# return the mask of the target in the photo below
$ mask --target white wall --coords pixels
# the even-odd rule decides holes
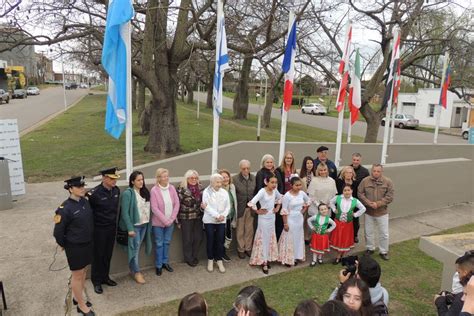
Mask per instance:
[[[397,113],[410,113],[409,110],[404,111],[403,102],[412,102],[416,103],[414,115],[416,119],[418,119],[420,125],[435,126],[436,122],[436,112],[433,117],[429,117],[429,104],[438,104],[439,102],[440,91],[437,87],[436,89],[419,89],[417,93],[400,93],[398,99]],[[453,93],[448,91],[447,101],[447,109],[442,108],[441,110],[440,127],[447,128],[451,127],[451,120],[454,110],[453,105],[455,100],[461,100]],[[461,105],[457,101],[455,105]]]

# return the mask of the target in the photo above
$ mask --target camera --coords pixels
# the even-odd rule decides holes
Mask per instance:
[[[450,293],[452,292],[446,291],[442,291],[437,295],[444,296],[445,296],[446,304],[447,305],[451,305],[453,303],[454,299],[454,294]]]
[[[343,274],[346,275],[349,273],[351,273],[351,277],[353,277],[354,276],[357,269],[356,262],[358,260],[358,256],[350,256],[346,257],[343,257],[341,260],[341,264],[345,267],[345,271],[343,271]]]

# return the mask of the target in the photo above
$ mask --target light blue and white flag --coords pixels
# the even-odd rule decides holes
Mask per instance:
[[[130,0],[110,0],[107,16],[104,41],[102,56],[102,64],[109,76],[109,87],[108,91],[105,124],[105,130],[114,138],[118,139],[123,131],[127,120],[127,77],[132,75],[127,71],[131,62],[131,50],[129,22],[134,15],[134,9]]]
[[[222,112],[222,88],[224,72],[230,68],[229,63],[229,59],[227,45],[225,28],[223,7],[222,0],[218,0],[217,24],[216,45],[216,57],[215,72],[213,86],[213,101],[214,115],[220,116]]]

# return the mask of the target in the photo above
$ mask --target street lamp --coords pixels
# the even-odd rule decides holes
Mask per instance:
[[[60,52],[60,56],[62,72],[63,93],[64,104],[64,108],[66,111],[67,107],[67,102],[66,93],[65,80],[66,82],[64,68],[63,56],[63,52],[61,47],[59,43],[58,45]],[[51,52],[54,50],[50,49]]]

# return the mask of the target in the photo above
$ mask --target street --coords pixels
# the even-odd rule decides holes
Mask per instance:
[[[64,109],[64,105],[63,90],[62,86],[55,86],[41,90],[40,95],[31,95],[24,99],[11,99],[9,104],[4,103],[0,104],[0,119],[18,119],[19,133],[31,127],[50,116]],[[89,89],[76,89],[74,90],[66,90],[66,95],[67,105],[69,106],[88,93]]]
[[[288,121],[296,123],[303,124],[328,130],[337,131],[337,118],[326,116],[318,116],[306,114],[302,114],[299,110],[289,110]],[[394,132],[394,143],[433,143],[433,133],[416,130],[396,128]],[[454,136],[442,134],[440,133],[438,137],[438,143],[455,143],[460,144],[468,142],[460,136]],[[365,122],[357,121],[352,127],[352,135],[356,135],[361,137],[365,137],[366,126]],[[223,97],[223,107],[232,110],[232,104],[233,100],[227,97]],[[206,93],[199,93],[195,91],[194,94],[195,100],[199,99],[201,103],[206,101]],[[249,104],[249,113],[258,115],[259,106],[254,104]],[[272,118],[281,118],[280,110],[274,108],[272,111]],[[380,127],[378,133],[378,141],[382,143],[383,139],[384,127]],[[344,120],[344,133],[347,133],[348,119]],[[345,137],[342,142],[346,142]],[[262,114],[263,112],[263,105],[262,107]]]

